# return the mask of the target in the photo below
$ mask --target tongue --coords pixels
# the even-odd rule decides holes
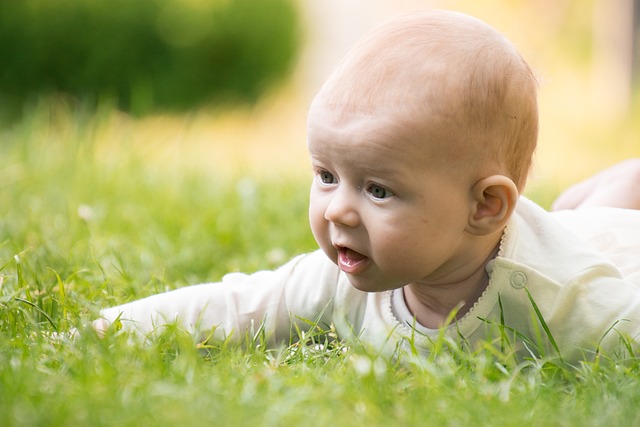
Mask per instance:
[[[345,257],[351,261],[359,261],[367,257],[361,254],[350,249],[346,249],[345,252]]]

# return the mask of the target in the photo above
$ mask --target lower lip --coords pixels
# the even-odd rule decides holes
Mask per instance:
[[[360,259],[354,259],[349,257],[345,251],[340,251],[338,254],[338,265],[341,270],[346,273],[351,274],[357,274],[363,271],[366,267],[368,262],[368,258],[364,257]]]

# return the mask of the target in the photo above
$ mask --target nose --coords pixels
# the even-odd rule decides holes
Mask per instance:
[[[339,224],[349,227],[356,227],[360,222],[360,216],[355,205],[356,196],[343,187],[337,189],[331,194],[330,199],[326,207],[324,215],[325,219],[335,224]]]

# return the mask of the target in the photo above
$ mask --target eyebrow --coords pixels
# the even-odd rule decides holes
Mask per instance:
[[[395,159],[391,157],[384,157],[378,160],[374,158],[359,157],[354,160],[356,161],[347,161],[353,165],[366,175],[384,178],[384,179],[397,180],[404,177],[406,174],[407,168],[405,167],[406,163],[400,159]]]

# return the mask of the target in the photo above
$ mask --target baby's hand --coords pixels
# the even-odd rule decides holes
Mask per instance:
[[[92,325],[97,334],[102,338],[104,336],[110,325],[108,321],[105,319],[101,318],[96,320],[92,322]]]

